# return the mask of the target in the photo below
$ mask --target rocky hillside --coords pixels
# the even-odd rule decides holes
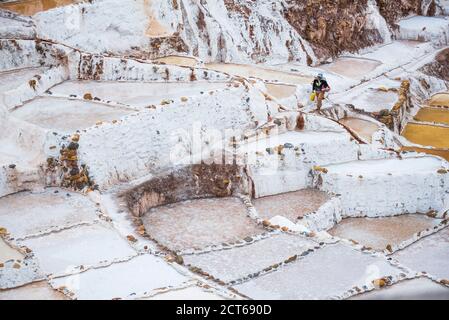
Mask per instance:
[[[284,16],[291,26],[309,42],[312,46],[316,55],[320,58],[334,57],[343,52],[347,51],[354,52],[362,48],[387,41],[389,40],[390,36],[388,28],[373,2],[368,0],[356,1],[341,0],[337,1],[325,0],[319,1],[287,0],[287,7],[284,12]]]
[[[425,65],[422,69],[422,71],[426,74],[440,78],[446,81],[449,81],[449,49],[446,49],[442,51],[436,56],[435,61],[429,64]]]
[[[433,16],[442,12],[442,7],[438,1],[432,0],[406,0],[396,1],[380,0],[376,0],[380,13],[386,20],[389,24],[393,26],[399,19],[411,15],[416,14],[420,15]]]
[[[37,37],[55,41],[90,52],[120,54],[142,58],[155,58],[172,54],[186,54],[196,56],[207,62],[249,62],[273,64],[291,62],[307,65],[313,65],[346,52],[354,52],[373,45],[389,42],[399,27],[396,23],[401,18],[416,14],[429,15],[442,14],[445,9],[439,0],[407,0],[395,1],[373,0],[319,0],[203,0],[199,1],[181,0],[92,0],[39,13],[33,16]],[[11,29],[6,26],[0,28],[0,34],[10,35]]]

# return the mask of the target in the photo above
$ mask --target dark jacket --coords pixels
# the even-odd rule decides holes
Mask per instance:
[[[330,89],[330,87],[327,82],[326,80],[322,79],[321,80],[317,78],[313,81],[313,90],[319,92],[324,91],[324,89]]]

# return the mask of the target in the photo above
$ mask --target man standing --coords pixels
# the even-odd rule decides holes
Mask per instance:
[[[316,93],[316,97],[315,97],[317,104],[317,110],[320,111],[324,97],[325,93],[330,91],[330,87],[327,82],[322,73],[319,73],[317,77],[315,78],[313,82],[313,86],[312,90]]]

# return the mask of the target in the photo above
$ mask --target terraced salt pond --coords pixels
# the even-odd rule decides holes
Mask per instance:
[[[435,158],[415,159],[361,146],[342,128],[316,114],[299,115],[296,110],[308,96],[302,94],[313,79],[301,74],[315,75],[320,70],[304,67],[283,72],[274,67],[225,65],[231,74],[258,77],[266,82],[266,100],[258,92],[261,81],[250,81],[236,91],[237,81],[228,82],[186,81],[190,79],[229,79],[221,75],[210,76],[206,69],[189,69],[203,63],[189,57],[170,56],[157,59],[160,69],[141,59],[126,59],[127,54],[141,58],[150,46],[151,56],[159,56],[175,45],[182,52],[182,40],[189,47],[199,41],[200,55],[207,54],[207,38],[184,37],[202,18],[196,1],[159,2],[148,0],[130,1],[129,6],[107,21],[108,5],[120,6],[120,1],[84,1],[82,29],[60,30],[51,23],[76,8],[72,6],[36,16],[37,36],[31,19],[0,18],[1,30],[10,39],[0,65],[7,69],[37,65],[53,65],[56,57],[61,66],[44,73],[34,93],[28,80],[46,69],[20,69],[0,74],[0,90],[6,90],[5,100],[10,114],[0,126],[6,128],[1,135],[0,226],[8,229],[9,235],[0,241],[0,298],[63,299],[217,298],[203,291],[225,293],[231,285],[249,299],[313,299],[342,298],[371,286],[374,279],[397,276],[408,268],[447,278],[448,246],[447,228],[391,256],[400,260],[404,269],[388,261],[385,253],[374,254],[319,232],[340,221],[341,216],[386,215],[440,210],[447,192],[446,164]],[[327,72],[333,93],[346,96],[348,104],[376,111],[393,106],[399,81],[386,82],[387,78],[421,77],[413,68],[429,62],[433,51],[409,67],[403,64],[424,53],[411,47],[399,52],[390,48],[371,60],[348,58],[336,62],[333,67],[344,76]],[[188,130],[197,119],[205,123],[201,136],[214,152],[212,129],[243,129],[236,135],[239,166],[194,165],[183,168],[173,165],[163,153],[171,151],[170,132],[182,125]],[[82,192],[44,186],[60,184],[44,170],[47,156],[55,156],[67,139],[51,131],[73,131],[94,126],[100,121],[111,122],[81,133],[79,165],[86,165],[99,190]],[[410,215],[389,220],[346,220],[337,226],[341,237],[354,239],[380,249],[387,244],[396,244],[425,228],[432,227],[435,220],[425,216]],[[262,218],[287,227],[289,222],[271,219],[279,214],[293,220],[304,216],[304,225],[290,226],[292,230],[300,231],[307,227],[316,232],[305,235],[266,228],[254,218],[248,198],[196,198],[208,194],[226,194],[253,191],[254,197],[265,196],[252,201]],[[377,125],[353,118],[341,121],[369,141]],[[13,3],[25,5],[21,10],[42,10],[76,1],[22,0]],[[95,67],[103,79],[129,79],[125,82],[70,81],[53,86],[63,79],[96,78]],[[188,133],[179,137],[180,155],[195,153]],[[235,58],[249,51],[227,43]],[[196,267],[227,283],[217,282],[189,267]],[[176,27],[178,18],[188,15],[189,22]],[[292,110],[284,114],[271,99]],[[130,83],[130,79],[144,79],[158,83]],[[428,285],[414,284],[425,296]],[[206,29],[215,28],[206,13]],[[204,13],[215,6],[210,3],[200,8]],[[260,16],[277,23],[265,10]],[[170,24],[183,36],[179,39],[170,29]],[[172,250],[182,256],[172,261]],[[134,2],[134,9],[130,16],[126,11]],[[168,64],[186,66],[183,71]],[[146,232],[137,224],[141,217]],[[77,53],[61,43],[83,51]],[[49,41],[40,47],[40,37]],[[387,73],[373,81],[374,74]],[[184,83],[163,82],[184,79]],[[200,112],[192,116],[197,103]],[[36,125],[31,127],[15,117]],[[165,205],[188,198],[193,200]],[[23,260],[17,266],[12,258]],[[288,193],[303,188],[317,188]],[[264,124],[267,117],[276,119]],[[335,102],[331,94],[328,103]]]
[[[13,116],[44,128],[56,130],[63,132],[73,132],[79,129],[83,129],[93,126],[99,122],[116,120],[133,111],[120,108],[115,108],[102,104],[77,100],[61,99],[50,97],[42,97],[31,101],[19,108],[15,109],[12,113]]]
[[[4,240],[0,238],[0,263],[3,263],[9,260],[22,260],[25,256],[7,244]]]
[[[358,79],[371,72],[383,63],[379,61],[369,59],[346,57],[342,57],[335,60],[337,61],[330,64],[321,65],[320,68],[329,71],[339,74],[348,78],[354,79]]]
[[[429,106],[439,106],[448,107],[449,109],[449,92],[447,93],[441,93],[434,95],[428,103]]]
[[[20,1],[13,1],[4,3],[0,3],[0,9],[4,9],[16,12],[21,14],[30,16],[42,11],[50,10],[50,9],[75,3],[83,2],[83,0],[22,0]]]
[[[281,82],[298,85],[310,84],[313,80],[313,78],[293,73],[279,71],[261,67],[257,66],[234,64],[212,63],[208,63],[206,67],[213,70],[227,73],[235,76],[239,76],[243,77],[248,78],[252,77],[261,79],[268,82]]]
[[[428,125],[415,123],[409,123],[404,130],[403,135],[406,138],[411,142],[417,144],[424,146],[429,146],[439,148],[449,149],[449,127],[445,127]]]
[[[168,64],[172,65],[176,65],[186,67],[197,67],[199,63],[197,62],[199,61],[192,57],[177,56],[173,55],[175,56],[168,56],[155,59],[153,60],[156,62]]]
[[[215,251],[194,255],[183,256],[186,264],[198,267],[219,279],[226,282],[234,281],[255,273],[260,272],[266,268],[285,261],[291,257],[313,249],[318,245],[309,239],[293,235],[283,234],[277,234],[245,246],[237,247],[227,250]]]
[[[366,254],[341,244],[327,246],[309,254],[303,258],[287,265],[274,272],[269,273],[252,280],[245,282],[234,287],[238,291],[255,299],[283,299],[287,300],[310,299],[329,299],[341,295],[356,286],[361,288],[376,279],[389,275],[396,276],[401,272],[389,264],[385,259]]]
[[[70,226],[85,223],[96,221],[96,206],[86,197],[77,193],[55,188],[49,188],[42,192],[22,192],[13,194],[0,198],[0,226],[5,227],[15,239],[23,238],[66,228]]]
[[[135,251],[129,246],[128,242],[121,237],[115,230],[106,224],[100,223],[89,225],[75,226],[71,228],[39,237],[31,238],[21,241],[24,245],[33,250],[34,255],[38,259],[41,270],[46,274],[62,275],[68,273],[80,266],[85,267],[99,265],[104,261],[115,261],[135,255]]]
[[[402,216],[379,218],[349,218],[345,219],[329,231],[330,234],[342,238],[354,240],[363,245],[379,250],[384,250],[389,245],[397,245],[406,240],[412,238],[414,234],[423,231],[436,225],[441,222],[441,219],[434,219],[421,214],[407,214]]]
[[[430,122],[449,125],[449,110],[448,110],[444,108],[432,108],[427,107],[420,109],[420,110],[414,118],[417,121],[426,122]]]
[[[68,297],[54,289],[45,281],[40,282],[32,283],[31,284],[21,287],[8,290],[0,290],[0,300],[68,300]]]
[[[82,97],[87,93],[104,101],[112,101],[138,107],[144,107],[153,104],[160,104],[162,100],[169,99],[178,99],[185,96],[199,95],[212,90],[225,89],[229,83],[223,82],[208,82],[204,81],[190,82],[157,83],[141,82],[110,82],[106,81],[102,82],[98,81],[67,81],[52,88],[51,92],[55,95],[69,96],[74,95]]]
[[[35,68],[27,68],[17,69],[6,71],[0,72],[0,93],[3,92],[14,89],[32,79],[36,75],[44,72],[49,68],[43,67],[37,67]]]
[[[444,158],[449,161],[449,93],[442,93],[434,95],[426,104],[426,107],[421,108],[414,118],[415,122],[409,122],[402,133],[402,135],[412,143],[421,145],[423,147],[415,146],[406,146],[401,149],[405,151],[411,151],[422,152],[439,156]],[[434,123],[435,125],[429,124]]]
[[[265,232],[263,228],[250,219],[247,215],[246,207],[240,199],[236,198],[213,198],[207,199],[191,200],[161,207],[154,208],[144,215],[142,219],[148,234],[155,240],[173,250],[178,251],[189,249],[202,249],[208,246],[232,242],[241,241],[245,238],[261,234]]]
[[[392,107],[398,98],[397,93],[390,91],[386,92],[380,91],[376,89],[368,89],[361,95],[355,98],[352,102],[357,109],[361,109],[368,112],[375,112]]]
[[[295,95],[296,91],[296,86],[289,85],[273,84],[267,84],[265,85],[269,94],[278,99],[283,99],[288,98]]]
[[[53,287],[58,288],[64,285],[69,290],[74,293],[74,298],[81,300],[110,300],[119,297],[125,299],[133,299],[144,296],[153,292],[158,292],[163,288],[177,287],[184,286],[189,279],[188,277],[182,275],[173,268],[167,265],[163,259],[147,254],[142,254],[120,263],[116,263],[104,268],[95,268],[79,274],[75,274],[65,277],[52,279],[50,283]]]
[[[339,122],[355,132],[364,140],[371,143],[373,134],[378,130],[379,130],[379,126],[374,123],[373,122],[357,118],[349,117],[339,120]]]
[[[385,288],[379,290],[375,290],[361,295],[357,295],[349,300],[449,300],[449,288],[448,288],[429,279],[424,277],[410,280],[406,280]]]
[[[381,76],[368,83],[363,84],[356,89],[341,93],[336,93],[332,99],[335,103],[348,104],[352,105],[357,109],[369,112],[378,112],[385,109],[391,109],[398,100],[398,95],[397,91],[401,85],[401,81],[397,80],[393,80],[385,76]]]
[[[447,32],[449,28],[449,24],[445,18],[446,17],[439,17],[423,16],[419,15],[405,18],[398,22],[398,25],[400,29],[400,37],[404,39],[415,41],[431,41],[435,44],[440,46],[444,46],[448,44],[448,39]]]
[[[319,209],[324,203],[331,198],[326,193],[313,189],[305,189],[295,192],[291,192],[273,196],[268,196],[253,200],[253,203],[260,217],[268,220],[276,216],[280,215],[287,218],[293,222],[295,222],[300,218]]]

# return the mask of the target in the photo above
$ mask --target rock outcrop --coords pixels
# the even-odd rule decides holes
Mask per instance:
[[[402,18],[407,16],[416,14],[420,15],[433,16],[437,13],[437,3],[433,0],[406,0],[396,1],[380,0],[376,0],[379,10],[381,14],[391,26],[395,25],[398,20]]]
[[[434,77],[440,78],[446,81],[449,81],[449,49],[445,49],[438,53],[435,58],[435,61],[431,63],[424,66],[421,70],[424,73],[431,76],[436,76]]]
[[[151,59],[174,54],[186,54],[198,57],[206,62],[277,63],[293,62],[305,65],[312,65],[345,52],[354,52],[373,45],[390,41],[392,32],[399,30],[398,21],[402,18],[416,14],[430,16],[444,14],[447,10],[440,0],[405,0],[397,1],[375,0],[334,0],[204,0],[200,1],[180,0],[104,0],[83,2],[70,6],[58,7],[52,10],[40,12],[28,19],[6,11],[1,11],[0,18],[10,23],[0,28],[0,37],[38,38],[51,40],[92,53],[122,55]],[[120,9],[125,6],[129,9],[125,12]]]
[[[389,34],[385,22],[379,14],[373,2],[367,0],[359,1],[354,1],[342,0],[336,1],[324,0],[320,1],[288,0],[288,7],[284,13],[285,17],[295,30],[305,38],[311,45],[316,55],[322,59],[330,57],[334,57],[346,51],[352,52],[356,52],[360,49],[389,40]]]
[[[362,48],[390,40],[390,33],[387,24],[381,15],[374,0],[352,1],[345,0],[335,1],[325,0],[317,1],[295,0],[206,0],[195,2],[186,0],[156,1],[105,0],[101,1],[81,3],[70,7],[63,7],[37,14],[32,18],[35,22],[37,35],[44,39],[49,39],[93,53],[104,53],[123,54],[145,58],[153,58],[174,54],[188,54],[198,57],[206,62],[248,62],[283,63],[292,61],[305,65],[311,65],[346,51],[355,52]],[[124,14],[120,8],[126,5],[129,10]]]

